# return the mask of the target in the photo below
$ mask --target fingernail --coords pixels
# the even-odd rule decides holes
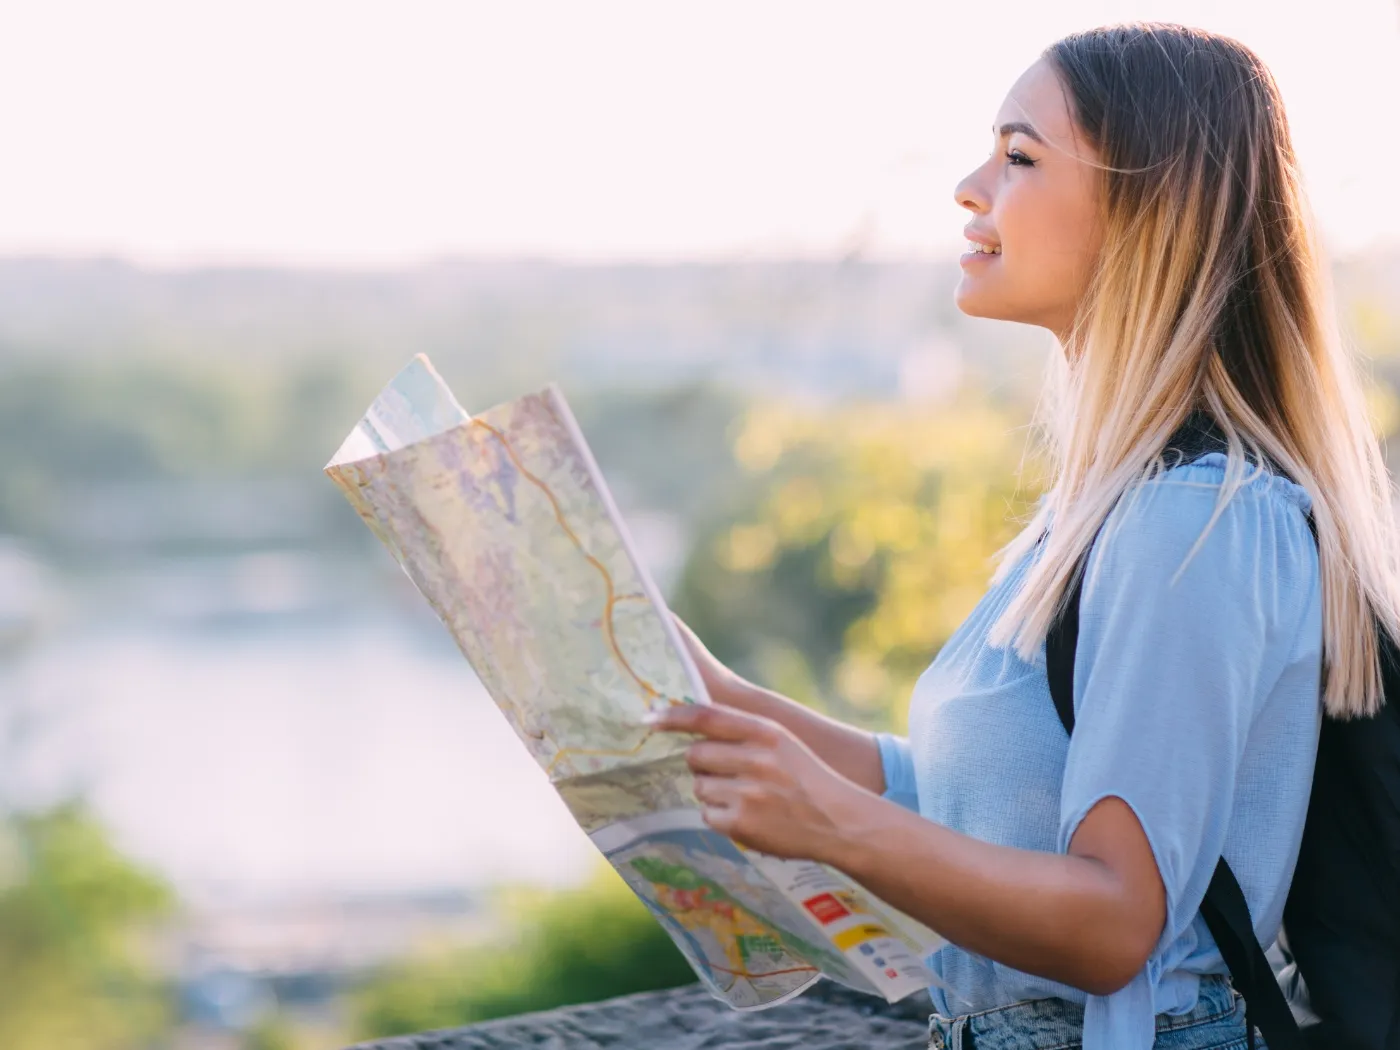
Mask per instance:
[[[664,712],[652,710],[645,713],[641,720],[644,725],[657,725],[664,719]]]

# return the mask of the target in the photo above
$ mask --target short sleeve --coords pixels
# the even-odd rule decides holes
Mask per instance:
[[[1179,932],[1178,911],[1189,921],[1198,908],[1225,841],[1238,770],[1251,725],[1272,684],[1282,672],[1309,607],[1316,555],[1302,508],[1267,487],[1244,486],[1234,493],[1206,534],[1220,486],[1171,480],[1169,475],[1139,485],[1114,512],[1091,553],[1082,599],[1074,684],[1076,721],[1062,785],[1059,849],[1065,851],[1084,816],[1099,800],[1116,795],[1132,808],[1147,834],[1169,898],[1166,936]]]
[[[877,733],[875,736],[883,769],[885,784],[883,796],[914,812],[918,812],[918,797],[912,756],[908,739],[887,733]]]
[[[1186,467],[1137,486],[1117,507],[1091,552],[1082,596],[1074,681],[1076,723],[1069,747],[1062,787],[1058,849],[1064,853],[1084,817],[1101,800],[1116,796],[1130,806],[1145,831],[1165,887],[1168,916],[1158,950],[1176,940],[1194,920],[1228,833],[1239,771],[1252,723],[1287,663],[1315,598],[1316,554],[1302,504],[1279,494],[1285,484],[1307,501],[1304,491],[1277,477],[1248,483],[1235,492],[1202,538],[1216,507],[1221,485],[1170,479]],[[1111,997],[1088,996],[1085,1016],[1086,1046],[1150,1045],[1152,1038],[1157,952],[1142,973]]]

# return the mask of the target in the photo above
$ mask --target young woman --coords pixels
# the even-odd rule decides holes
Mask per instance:
[[[687,752],[709,824],[769,854],[817,859],[837,867],[952,942],[929,960],[944,986],[931,988],[933,1045],[1008,1050],[1245,1047],[1244,1010],[1197,909],[1222,853],[1240,880],[1260,943],[1274,941],[1300,843],[1321,716],[1373,711],[1381,698],[1374,620],[1395,635],[1400,608],[1389,486],[1352,365],[1335,334],[1280,98],[1267,68],[1239,42],[1178,26],[1132,24],[1079,33],[1054,44],[1012,87],[992,125],[993,151],[955,190],[971,217],[957,300],[965,313],[1045,326],[1062,346],[1047,427],[1057,474],[1034,519],[1007,549],[987,594],[921,677],[912,698],[908,739],[848,728],[735,676],[686,633],[716,706],[671,708],[657,725],[702,736]],[[1045,635],[1084,551],[1090,551],[1080,614],[1073,743],[1061,728],[1047,687]],[[1229,449],[1179,464],[1161,452],[1190,413],[1202,413],[1229,437]]]

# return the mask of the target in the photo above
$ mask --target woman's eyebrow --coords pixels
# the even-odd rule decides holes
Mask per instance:
[[[998,133],[1000,138],[1005,138],[1015,133],[1020,133],[1025,135],[1041,145],[1045,145],[1045,141],[1029,123],[1021,122],[1010,122],[1000,126]]]

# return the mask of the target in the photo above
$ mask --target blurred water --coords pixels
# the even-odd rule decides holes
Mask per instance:
[[[373,572],[303,556],[256,554],[237,557],[162,561],[58,581],[62,612],[0,668],[0,694],[29,715],[25,734],[6,743],[4,791],[25,800],[82,790],[125,850],[155,866],[189,897],[271,897],[308,894],[396,894],[522,879],[560,883],[578,879],[596,854],[486,695],[469,666],[405,579],[372,558]]]

